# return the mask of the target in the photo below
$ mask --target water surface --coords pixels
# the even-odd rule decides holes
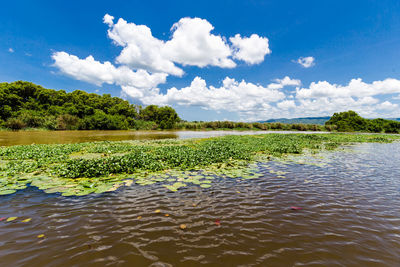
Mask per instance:
[[[258,170],[264,175],[260,178],[249,180],[217,178],[212,188],[207,189],[191,186],[172,193],[160,185],[125,187],[117,191],[96,196],[76,197],[62,197],[57,194],[46,194],[34,188],[29,188],[11,195],[0,197],[0,217],[17,216],[21,218],[32,218],[31,222],[23,223],[18,219],[12,222],[0,222],[0,261],[2,266],[314,266],[399,266],[400,236],[400,143],[387,144],[361,144],[347,147],[345,151],[332,152],[325,155],[324,165],[284,164],[279,162],[259,163]],[[277,176],[276,171],[286,172],[283,178]],[[290,210],[291,206],[302,207],[301,211]],[[46,235],[43,240],[36,237],[40,234]],[[187,228],[181,229],[180,224],[185,224]]]
[[[91,130],[84,130],[80,131],[14,131],[0,131],[0,146],[24,145],[37,144],[54,144],[77,143],[99,141],[111,141],[134,140],[149,140],[175,138],[183,139],[190,138],[203,138],[230,135],[245,135],[252,134],[275,133],[298,133],[300,132],[286,131],[145,131],[111,130],[103,130],[99,131]]]

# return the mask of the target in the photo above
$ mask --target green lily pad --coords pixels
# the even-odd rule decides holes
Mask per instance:
[[[8,189],[4,189],[6,190],[0,190],[0,195],[7,195],[12,194],[16,192],[16,190]]]

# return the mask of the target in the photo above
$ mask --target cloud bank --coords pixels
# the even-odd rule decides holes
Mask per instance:
[[[113,63],[108,61],[103,62],[97,61],[91,54],[83,59],[59,50],[51,55],[55,65],[64,75],[99,86],[106,84],[115,84],[121,87],[124,94],[140,101],[145,105],[150,104],[181,106],[195,106],[203,109],[219,111],[237,112],[242,120],[250,121],[281,117],[297,117],[331,115],[336,112],[352,109],[367,117],[396,117],[399,113],[399,106],[396,102],[400,95],[400,81],[396,79],[388,79],[366,83],[359,78],[353,79],[346,85],[331,84],[327,81],[312,82],[308,87],[304,87],[300,80],[286,76],[263,85],[227,77],[221,81],[219,86],[208,85],[205,79],[196,76],[188,86],[181,88],[172,87],[162,94],[157,86],[166,82],[169,75],[180,77],[184,75],[184,67],[191,66],[202,68],[210,66],[222,68],[234,68],[241,62],[250,65],[260,64],[271,51],[268,38],[253,34],[247,37],[237,34],[229,38],[213,33],[214,29],[213,25],[205,19],[197,18],[182,18],[171,26],[171,36],[167,41],[154,37],[149,27],[128,22],[121,18],[116,23],[113,16],[106,14],[102,20],[108,27],[107,35],[115,46],[121,47],[121,51]],[[316,60],[312,57],[301,57],[296,62],[307,68],[314,66]]]

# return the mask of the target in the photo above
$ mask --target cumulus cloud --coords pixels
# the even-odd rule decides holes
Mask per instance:
[[[110,27],[112,26],[114,22],[113,23],[114,17],[108,14],[107,14],[103,17],[103,21],[106,25],[107,23]]]
[[[345,86],[335,84],[331,84],[326,81],[312,82],[308,88],[304,88],[297,90],[297,98],[317,98],[321,97],[342,98],[356,96],[354,97],[365,96],[369,96],[389,94],[400,93],[400,80],[389,78],[382,81],[375,81],[369,84],[362,81],[359,77],[358,79],[353,79]]]
[[[256,34],[252,34],[250,37],[246,37],[242,38],[239,33],[229,39],[232,44],[234,51],[233,57],[236,59],[242,60],[249,64],[258,64],[264,61],[265,54],[270,54],[271,50],[269,48],[269,42],[267,37],[261,37]]]
[[[346,85],[332,84],[326,81],[312,82],[308,88],[296,88],[295,100],[296,104],[292,111],[284,114],[293,117],[331,115],[335,112],[354,110],[363,116],[368,117],[388,117],[395,116],[399,111],[399,105],[388,101],[381,102],[378,98],[384,95],[388,95],[400,93],[400,80],[389,78],[381,81],[374,81],[371,83],[366,83],[359,79],[353,79]],[[278,105],[277,107],[284,109],[285,105]]]
[[[386,101],[382,103],[377,106],[377,109],[384,110],[390,110],[388,111],[394,110],[398,108],[398,104],[394,104],[388,101]]]
[[[305,68],[309,68],[315,65],[315,58],[311,56],[307,57],[300,57],[296,62],[303,66]]]
[[[172,35],[170,40],[165,41],[157,39],[153,36],[149,27],[128,22],[121,18],[114,24],[114,17],[106,14],[102,20],[109,26],[108,35],[116,45],[123,47],[121,54],[116,59],[117,63],[128,65],[133,68],[142,68],[152,72],[157,71],[179,76],[183,75],[183,70],[175,65],[176,63],[186,66],[195,66],[199,67],[214,66],[225,68],[234,68],[236,64],[233,59],[242,60],[249,64],[256,64],[261,63],[264,59],[265,55],[271,53],[268,42],[268,38],[253,34],[249,37],[241,37],[239,33],[229,39],[233,46],[230,46],[227,42],[225,37],[211,33],[214,29],[213,25],[205,19],[185,17],[181,19],[171,27],[171,31]]]
[[[236,66],[233,58],[243,60],[250,64],[262,62],[265,54],[270,52],[268,45],[268,39],[254,34],[248,38],[237,35],[232,38],[233,48],[228,43],[225,37],[211,33],[215,29],[207,20],[199,18],[190,18],[186,17],[181,19],[171,27],[171,38],[165,41],[154,37],[149,27],[128,22],[121,18],[115,23],[113,16],[106,14],[103,18],[103,22],[108,25],[108,36],[115,45],[122,47],[121,53],[116,57],[115,61],[119,66],[114,65],[108,61],[103,63],[95,60],[92,55],[82,59],[62,51],[53,53],[51,58],[55,61],[54,65],[63,73],[71,77],[100,86],[104,83],[120,85],[124,91],[133,97],[147,97],[158,92],[157,85],[165,82],[168,75],[181,76],[185,73],[181,66],[195,66],[199,67],[214,66],[225,68],[232,68]],[[254,51],[249,48],[254,45]]]
[[[284,101],[277,103],[277,107],[284,110],[287,110],[291,108],[295,108],[296,106],[295,101],[293,100],[284,100]]]
[[[300,80],[293,80],[288,77],[276,81],[265,86],[260,85],[247,82],[243,80],[239,82],[234,79],[227,77],[224,79],[221,87],[207,86],[206,81],[200,77],[196,77],[189,86],[181,89],[173,88],[169,89],[166,94],[153,95],[147,98],[142,99],[145,104],[155,103],[161,105],[173,105],[196,106],[206,109],[215,110],[222,110],[244,112],[248,112],[254,110],[262,110],[270,107],[269,103],[275,102],[285,98],[285,94],[279,90],[286,86],[291,85],[300,85]]]
[[[183,70],[175,64],[177,63],[186,66],[195,66],[200,67],[211,66],[215,66],[223,68],[232,68],[237,65],[231,58],[242,60],[250,64],[256,64],[263,61],[265,55],[271,53],[268,43],[268,39],[254,34],[249,37],[242,37],[238,34],[230,39],[232,48],[227,42],[225,37],[211,33],[214,29],[211,23],[204,19],[198,18],[190,18],[186,17],[181,19],[171,27],[171,31],[172,35],[170,40],[165,41],[158,39],[153,36],[150,28],[145,25],[137,25],[134,23],[129,23],[121,18],[114,24],[114,17],[106,14],[102,20],[109,26],[108,34],[109,38],[113,40],[113,43],[124,48],[116,59],[116,63],[127,65],[133,68],[141,68],[153,72],[164,72],[173,75],[179,76],[183,75]]]
[[[360,87],[357,79],[350,81],[347,86],[335,85],[325,82],[311,83],[308,88],[300,88],[301,81],[286,76],[267,85],[254,84],[242,80],[240,82],[228,77],[224,79],[221,87],[208,86],[204,79],[196,77],[189,86],[180,89],[174,88],[169,89],[166,94],[156,93],[143,98],[144,103],[155,103],[160,105],[187,106],[195,106],[205,109],[218,111],[225,110],[231,112],[237,112],[242,120],[252,121],[270,119],[268,118],[289,117],[287,118],[331,115],[336,112],[354,110],[364,117],[396,117],[399,112],[399,105],[388,101],[381,102],[377,97],[386,94],[391,94],[398,91],[395,86],[400,80],[389,79],[364,84]],[[316,84],[324,85],[326,92],[320,90],[314,91]],[[289,85],[297,88],[293,95],[285,88]],[[345,93],[340,89],[338,94],[332,87],[338,89],[346,87]],[[370,87],[376,88],[375,92],[371,93]],[[365,88],[358,91],[354,88]]]
[[[8,51],[8,52],[13,53],[14,53],[14,49],[13,48],[9,48]]]
[[[109,38],[112,39],[115,44],[124,47],[120,54],[116,59],[116,62],[120,64],[126,65],[134,69],[142,69],[153,72],[161,72],[179,76],[183,75],[183,70],[179,68],[168,58],[164,55],[163,50],[165,44],[163,41],[153,37],[150,28],[144,25],[137,25],[133,23],[130,23],[120,18],[116,24],[113,23],[111,17],[106,15],[103,20],[108,22],[110,28],[108,31]]]
[[[55,61],[54,65],[58,68],[65,74],[76,79],[94,84],[100,86],[104,83],[109,84],[115,84],[119,85],[130,86],[141,89],[144,91],[155,87],[159,84],[165,82],[167,74],[163,73],[157,73],[151,74],[144,70],[133,71],[125,66],[116,67],[108,61],[102,63],[94,59],[92,55],[84,59],[79,59],[77,56],[71,55],[65,52],[54,52],[51,58]]]
[[[207,20],[198,18],[190,18],[186,17],[181,19],[171,27],[171,31],[173,32],[172,39],[166,42],[163,50],[164,56],[172,61],[185,65],[204,67],[208,65],[212,66],[216,66],[224,68],[232,68],[237,65],[229,58],[232,53],[230,48],[223,37],[210,33],[214,28]]]

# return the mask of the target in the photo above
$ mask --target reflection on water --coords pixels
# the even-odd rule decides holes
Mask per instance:
[[[177,138],[177,136],[174,132],[164,131],[114,131],[110,130],[100,131],[88,131],[20,131],[16,132],[4,131],[0,131],[0,146],[20,145],[41,144],[52,144],[75,143],[99,141],[110,141],[133,140],[156,139],[173,138]]]
[[[197,266],[308,266],[312,265],[327,266],[335,265],[348,266],[398,266],[400,245],[400,143],[387,144],[362,144],[352,147],[352,151],[340,151],[329,153],[324,167],[312,165],[271,162],[258,165],[263,177],[251,180],[217,179],[214,186],[208,189],[192,186],[172,193],[160,185],[126,187],[116,192],[93,196],[65,198],[55,194],[45,194],[31,187],[12,195],[0,197],[0,217],[17,216],[21,218],[32,218],[32,222],[24,223],[17,220],[12,222],[0,222],[0,257],[2,266]],[[286,172],[285,177],[278,177],[277,172]],[[299,206],[301,210],[291,210],[290,206]],[[44,239],[37,239],[38,234],[46,234]],[[185,224],[187,228],[181,229],[180,224]]]
[[[22,145],[39,144],[52,144],[75,143],[99,141],[110,141],[133,140],[148,140],[174,138],[186,139],[187,138],[202,138],[227,135],[238,135],[255,134],[270,133],[271,131],[133,131],[111,130],[105,130],[103,131],[19,131],[15,132],[5,131],[0,131],[0,146]],[[275,133],[294,133],[289,131],[273,131]]]

